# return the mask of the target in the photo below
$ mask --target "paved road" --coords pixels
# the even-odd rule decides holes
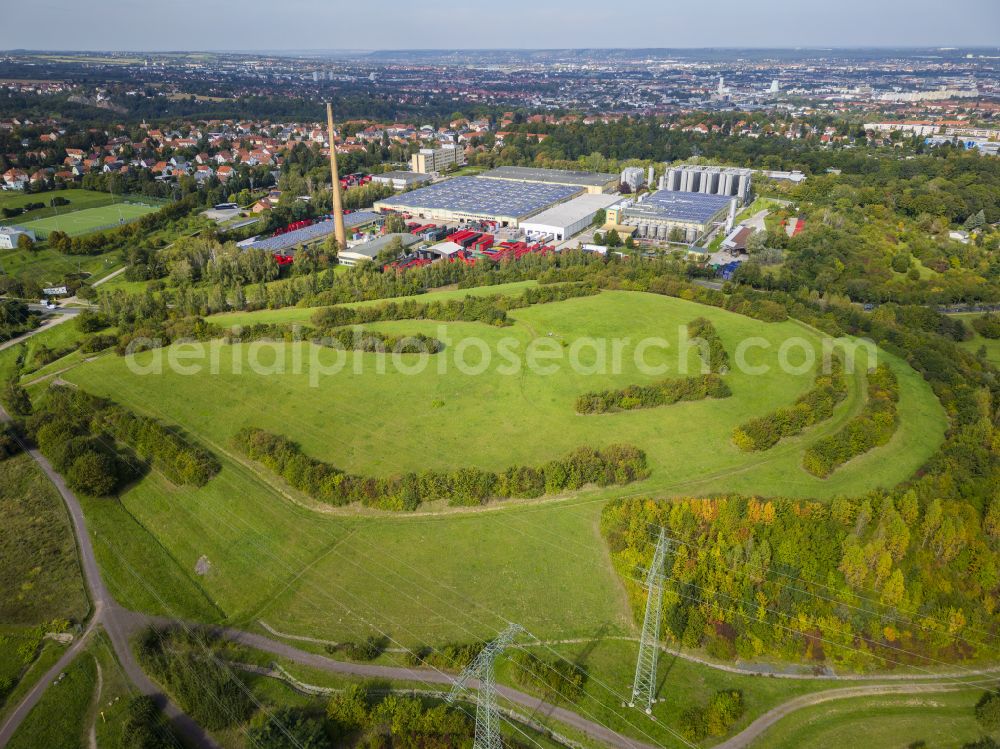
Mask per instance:
[[[171,701],[148,677],[141,669],[130,647],[129,635],[135,628],[135,617],[117,604],[103,583],[79,501],[45,457],[35,449],[28,449],[29,453],[59,492],[68,510],[76,539],[85,582],[93,605],[92,617],[86,631],[87,636],[99,624],[104,626],[119,661],[128,677],[140,693],[153,697],[165,714],[170,717],[179,733],[195,746],[216,748],[217,744],[204,730]],[[47,688],[70,663],[83,646],[86,636],[79,639],[39,681],[11,714],[0,730],[0,747],[6,746],[23,720],[41,698]],[[0,422],[10,421],[10,415],[0,405]]]
[[[450,686],[454,679],[447,674],[432,669],[383,666],[336,661],[321,655],[301,650],[291,645],[273,640],[265,636],[229,628],[216,628],[221,635],[233,641],[292,661],[299,664],[327,672],[384,680],[417,682]],[[497,685],[497,692],[508,700],[531,711],[549,716],[582,732],[592,738],[611,746],[626,749],[654,749],[654,745],[641,742],[622,735],[602,725],[586,719],[574,712],[547,703],[543,700],[503,685]],[[471,688],[478,688],[478,682],[474,680],[469,682]],[[641,714],[636,712],[637,719]]]

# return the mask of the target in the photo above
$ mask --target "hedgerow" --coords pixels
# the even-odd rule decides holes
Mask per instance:
[[[564,459],[552,461],[541,467],[513,466],[500,473],[473,468],[463,468],[452,471],[425,471],[387,478],[352,475],[303,454],[298,445],[285,437],[254,428],[244,428],[233,437],[233,444],[248,457],[264,465],[281,476],[293,487],[324,503],[339,506],[356,502],[381,509],[399,511],[416,509],[423,502],[445,500],[454,505],[480,505],[491,499],[528,498],[578,489],[587,484],[603,486],[626,484],[648,477],[645,453],[630,445],[611,445],[601,450],[579,448]]]
[[[687,330],[689,340],[693,341],[697,340],[704,341],[707,346],[707,351],[702,351],[702,359],[709,372],[723,374],[728,370],[729,362],[728,354],[712,322],[702,316],[688,323]]]
[[[588,393],[578,397],[576,403],[576,411],[581,414],[595,414],[649,408],[674,404],[681,401],[695,401],[707,398],[728,398],[731,394],[731,390],[718,374],[707,374],[694,377],[667,379],[655,384],[646,386],[634,385],[622,389]]]
[[[805,452],[802,466],[811,474],[824,478],[849,460],[889,441],[896,430],[896,406],[899,396],[896,376],[889,366],[884,363],[868,374],[868,401],[863,411],[836,434],[818,441]]]
[[[689,323],[687,327],[689,340],[705,342],[700,354],[704,367],[708,372],[699,376],[666,379],[651,385],[634,385],[621,389],[586,393],[577,398],[576,411],[581,414],[594,414],[650,408],[674,404],[681,401],[695,401],[707,398],[728,398],[732,391],[721,378],[728,368],[728,355],[712,323],[705,318],[699,317]]]
[[[125,481],[134,477],[135,468],[116,446],[118,442],[128,445],[139,457],[160,471],[174,484],[202,486],[220,470],[220,464],[210,452],[154,419],[137,414],[115,403],[71,388],[53,386],[27,424],[28,432],[46,455],[77,489],[98,496],[110,495]]]
[[[733,429],[733,442],[744,452],[768,450],[782,439],[799,434],[808,427],[830,418],[836,405],[847,396],[847,387],[843,372],[843,365],[839,357],[830,357],[830,372],[820,372],[815,378],[814,387],[797,398],[792,406],[780,408],[766,415],[749,420]]]
[[[388,321],[424,319],[447,321],[459,321],[478,322],[490,325],[503,326],[510,324],[507,315],[509,310],[574,298],[596,295],[600,291],[592,286],[576,284],[557,284],[527,289],[521,296],[492,295],[488,296],[467,296],[462,299],[425,302],[410,300],[356,308],[336,306],[318,310],[311,318],[312,325],[322,330],[343,326]]]

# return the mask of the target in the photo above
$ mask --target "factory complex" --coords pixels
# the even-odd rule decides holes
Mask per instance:
[[[608,223],[626,227],[635,227],[634,237],[639,240],[696,242],[717,224],[723,223],[727,232],[735,219],[738,198],[729,196],[665,190],[661,190],[644,196],[635,202],[628,200],[607,210]]]
[[[473,177],[457,177],[375,202],[374,210],[389,210],[410,214],[418,218],[444,222],[489,221],[503,227],[516,227],[524,220],[558,203],[571,199],[585,191],[579,186],[541,182],[514,181],[477,176]]]

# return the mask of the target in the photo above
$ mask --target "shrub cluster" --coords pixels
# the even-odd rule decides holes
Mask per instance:
[[[130,461],[115,446],[116,442],[124,443],[176,484],[202,486],[221,469],[213,454],[151,418],[139,415],[121,406],[78,390],[62,387],[53,387],[37,411],[28,421],[28,430],[41,449],[66,476],[68,482],[76,489],[95,496],[105,496],[112,493],[125,481],[134,477],[134,470],[127,465]]]
[[[868,401],[862,412],[837,433],[819,441],[808,449],[804,455],[803,466],[809,473],[824,478],[849,460],[889,441],[896,429],[896,405],[899,396],[897,379],[893,371],[884,363],[868,374]]]
[[[219,636],[206,629],[183,629],[179,627],[154,628],[150,626],[141,636],[136,649],[140,662],[192,718],[207,729],[215,731],[240,724],[249,719],[256,709],[250,691],[241,681],[232,668],[220,666],[240,652],[236,646],[221,640]]]
[[[731,394],[731,390],[718,374],[714,373],[691,377],[667,379],[649,386],[633,385],[623,389],[589,393],[579,396],[576,402],[576,411],[581,414],[595,414],[649,408],[673,404],[682,401],[695,401],[707,398],[728,398]]]
[[[98,333],[87,337],[82,343],[80,347],[81,353],[88,354],[96,353],[116,346],[118,342],[118,337],[113,334],[104,334]]]
[[[1000,339],[1000,315],[992,313],[987,313],[981,317],[975,318],[971,321],[973,327],[982,337],[990,339]]]
[[[369,636],[362,642],[345,642],[326,646],[325,650],[331,654],[344,653],[350,660],[361,661],[372,661],[381,655],[388,646],[389,640],[382,636]]]
[[[413,666],[424,665],[440,669],[460,670],[471,664],[488,643],[482,642],[474,643],[452,643],[436,647],[426,646],[418,646],[408,651],[404,656],[408,665]]]
[[[730,728],[742,715],[745,710],[742,693],[738,690],[724,690],[716,693],[707,706],[690,706],[682,711],[679,721],[679,727],[682,734],[691,741],[699,741],[709,736],[722,736],[728,733]]]
[[[831,357],[829,373],[821,373],[816,376],[813,388],[798,397],[792,406],[783,407],[763,416],[751,419],[735,428],[733,432],[733,442],[744,452],[768,450],[782,439],[799,434],[808,427],[830,418],[836,405],[846,397],[847,390],[842,361],[836,357]]]
[[[21,452],[21,446],[15,425],[8,423],[0,424],[0,462]]]
[[[587,676],[585,670],[564,659],[544,659],[526,650],[516,650],[509,659],[514,667],[511,673],[516,683],[523,687],[542,691],[547,696],[554,695],[571,702],[577,701],[582,697]]]
[[[540,468],[512,467],[499,474],[470,467],[449,471],[426,471],[388,478],[360,476],[345,473],[330,465],[304,455],[298,445],[284,437],[255,428],[245,428],[235,435],[233,444],[249,458],[263,464],[282,477],[292,486],[319,501],[338,506],[356,502],[386,510],[413,510],[423,502],[446,499],[454,505],[478,505],[495,498],[529,498],[576,489],[591,483],[602,486],[626,484],[649,476],[645,454],[637,448],[626,445],[612,445],[600,450],[581,447],[562,460],[552,461]]]
[[[723,374],[728,370],[729,362],[728,354],[712,322],[702,316],[688,323],[687,328],[689,339],[694,340],[702,340],[707,344],[708,350],[702,353],[703,360],[709,372]]]

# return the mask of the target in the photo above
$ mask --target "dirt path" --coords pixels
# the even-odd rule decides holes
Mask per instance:
[[[97,671],[97,682],[94,693],[92,706],[93,718],[89,729],[88,738],[89,749],[98,749],[96,733],[96,726],[100,711],[100,707],[103,690],[103,675],[101,666],[99,661],[95,659],[95,663]]]

